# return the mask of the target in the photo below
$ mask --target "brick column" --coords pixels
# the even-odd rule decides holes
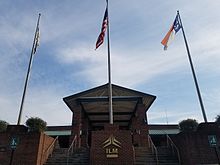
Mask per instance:
[[[136,113],[132,120],[132,128],[133,140],[133,144],[136,146],[140,146],[144,147],[148,146],[148,133],[149,135],[148,127],[147,122],[146,124],[147,118],[146,113],[144,105],[139,103],[137,107]]]
[[[133,117],[132,122],[132,129],[131,127],[132,137],[133,141],[132,141],[134,146],[140,146],[140,134],[139,136],[140,132],[140,128],[138,122],[137,117]]]
[[[81,145],[81,132],[82,134],[81,129],[82,126],[81,121],[81,108],[80,106],[76,106],[76,108],[74,108],[74,110],[72,118],[72,131],[71,133],[72,135],[70,139],[70,144],[71,144],[73,139],[75,136],[76,134],[77,138],[77,147],[79,147],[80,149]]]
[[[146,123],[147,119],[145,108],[143,104],[138,104],[138,108],[137,110],[139,122],[141,131],[140,133],[141,145],[142,146],[146,146],[144,147],[148,146],[148,135],[149,133],[148,128],[148,124]]]
[[[89,125],[88,122],[89,122],[87,117],[83,114],[82,117],[82,122],[81,120],[82,125],[81,128],[82,133],[81,134],[81,146],[84,147],[88,147],[88,129]]]

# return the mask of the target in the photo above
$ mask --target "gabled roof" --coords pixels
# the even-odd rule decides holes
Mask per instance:
[[[63,98],[64,102],[65,102],[72,112],[74,112],[74,108],[78,105],[80,105],[88,117],[90,121],[94,126],[103,125],[103,123],[108,122],[109,118],[108,105],[108,90],[109,84],[104,84],[104,85],[93,88],[73,95]],[[156,96],[155,96],[137,91],[116,85],[112,84],[112,93],[113,107],[114,123],[119,123],[119,125],[123,126],[127,126],[131,118],[134,114],[136,110],[137,103],[143,103],[146,112],[156,98]]]

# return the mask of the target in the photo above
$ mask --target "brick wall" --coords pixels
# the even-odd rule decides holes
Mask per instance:
[[[21,125],[9,125],[7,131],[3,133],[0,133],[0,150],[2,147],[2,151],[0,153],[0,165],[9,165],[11,156],[12,154],[12,150],[10,146],[11,140],[14,136],[15,137],[19,139],[16,149],[14,151],[12,164],[15,165],[42,165],[45,161],[46,158],[43,155],[48,147],[52,142],[53,138],[47,136],[42,133],[32,133],[28,132],[26,127]]]
[[[220,127],[214,123],[203,123],[201,124],[200,124],[197,131],[195,132],[183,132],[179,133],[176,137],[172,138],[180,151],[181,159],[182,164],[185,165],[208,164],[218,164],[218,158],[219,157],[220,158],[219,148],[220,146]],[[217,156],[215,151],[215,147],[210,147],[208,139],[209,134],[210,135],[215,135],[217,138],[218,143],[217,148],[217,152],[218,156],[217,158]]]
[[[107,124],[104,130],[97,131],[93,131],[92,134],[92,142],[90,152],[90,160],[92,165],[104,165],[109,164],[120,165],[127,164],[125,165],[133,164],[134,160],[134,153],[130,131],[124,130],[120,130],[119,131],[118,126],[112,125]],[[121,146],[119,147],[113,145],[115,144],[111,144],[106,147],[103,146],[108,143],[103,143],[110,137],[114,137],[119,143],[115,142]],[[110,158],[106,158],[109,152],[111,156],[111,153],[115,151],[116,149],[118,157]]]

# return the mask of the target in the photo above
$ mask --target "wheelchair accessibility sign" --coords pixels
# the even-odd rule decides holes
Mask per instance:
[[[12,149],[16,149],[17,145],[18,145],[19,139],[16,137],[12,137],[10,143],[11,150]]]
[[[217,140],[216,135],[209,135],[208,138],[209,143],[210,147],[214,147],[217,146]]]

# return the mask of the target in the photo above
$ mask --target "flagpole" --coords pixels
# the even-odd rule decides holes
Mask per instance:
[[[108,78],[109,84],[108,82],[109,88],[108,87],[109,91],[109,123],[112,124],[113,124],[113,115],[112,100],[112,91],[111,76],[111,65],[110,50],[110,43],[109,30],[110,32],[109,27],[110,27],[109,24],[109,16],[108,14],[107,21],[108,21],[107,24],[107,37],[108,53]],[[108,0],[106,0],[107,4],[107,13],[108,11]]]
[[[182,22],[180,16],[179,11],[177,11],[177,14],[179,18],[183,35],[186,48],[188,56],[189,61],[191,68],[191,69],[193,76],[194,81],[196,88],[197,93],[199,100],[200,106],[202,111],[203,117],[205,122],[207,122],[207,119],[203,103],[202,98],[201,96],[199,87],[198,82],[196,76],[195,70],[194,69],[192,60],[189,49],[185,34]]]
[[[38,21],[37,19],[37,24],[35,32],[35,34],[32,47],[31,54],[30,58],[27,72],[24,86],[22,98],[20,106],[19,114],[18,118],[17,125],[20,125],[21,121],[22,114],[23,110],[23,106],[26,94],[27,87],[30,74],[32,64],[33,58],[33,56],[35,52],[34,48],[35,50],[36,42],[37,32],[39,29],[38,30],[39,26],[39,23],[41,14],[39,12]]]

